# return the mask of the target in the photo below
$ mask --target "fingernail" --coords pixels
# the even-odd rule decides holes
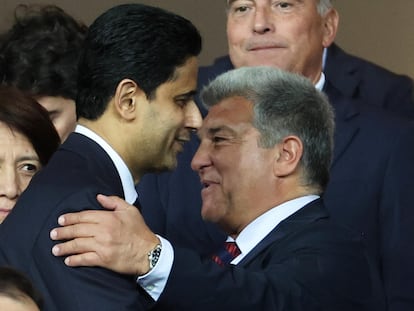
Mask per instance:
[[[52,249],[52,251],[53,255],[58,256],[60,251],[59,247],[58,246],[54,246]]]
[[[57,232],[54,228],[50,233],[50,235],[51,239],[55,239],[57,236]]]
[[[65,220],[64,216],[60,216],[58,219],[58,223],[63,226],[65,222]]]
[[[68,257],[67,258],[66,257],[64,261],[66,265],[70,265],[70,258]]]

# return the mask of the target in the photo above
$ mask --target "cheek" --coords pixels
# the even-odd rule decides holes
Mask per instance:
[[[23,192],[28,186],[32,178],[32,176],[21,176],[19,179],[19,188],[20,192]]]
[[[243,23],[229,22],[228,21],[227,28],[227,38],[229,46],[240,44],[248,35],[248,31]]]

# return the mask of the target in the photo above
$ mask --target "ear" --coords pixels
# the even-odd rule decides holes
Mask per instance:
[[[287,136],[276,146],[277,154],[274,161],[273,170],[275,177],[285,177],[292,174],[297,170],[298,166],[303,154],[303,144],[301,140],[296,136]]]
[[[337,11],[333,8],[332,8],[322,17],[323,21],[324,32],[323,39],[323,45],[325,48],[331,45],[334,40],[336,36],[337,31],[339,22],[339,15]]]
[[[139,96],[146,95],[138,86],[136,82],[130,79],[123,79],[118,85],[115,92],[114,99],[114,108],[119,116],[123,119],[129,121],[136,119],[137,105]]]

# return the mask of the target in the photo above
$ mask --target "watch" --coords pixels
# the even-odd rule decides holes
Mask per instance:
[[[157,244],[154,249],[153,249],[147,254],[148,256],[150,270],[152,270],[154,268],[158,261],[160,257],[162,248],[161,244]]]

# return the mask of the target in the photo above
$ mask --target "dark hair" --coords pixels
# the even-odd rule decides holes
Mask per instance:
[[[22,298],[29,298],[33,300],[37,306],[41,309],[43,305],[43,301],[41,296],[39,292],[35,289],[30,280],[22,273],[18,271],[13,268],[7,267],[0,267],[0,295],[8,297],[15,300],[18,300]]]
[[[0,121],[6,124],[13,130],[22,134],[29,140],[36,152],[42,165],[46,165],[52,155],[57,149],[60,143],[60,140],[55,128],[49,117],[48,112],[32,98],[24,94],[20,91],[12,87],[4,86],[0,86]]]
[[[174,78],[175,69],[192,56],[197,56],[201,49],[201,38],[199,32],[191,22],[182,17],[159,8],[138,4],[126,4],[111,8],[95,20],[89,28],[79,66],[79,76],[77,104],[77,116],[89,119],[96,119],[103,113],[119,82],[126,78],[133,79],[149,98],[153,97],[158,86],[167,81]]]
[[[44,6],[34,5],[18,5],[15,11],[15,23],[9,31],[1,35],[0,42],[0,79],[3,84],[14,86],[34,97],[49,96],[58,96],[75,100],[77,91],[77,67],[81,47],[88,28],[83,24],[78,22],[58,7],[51,5]]]

